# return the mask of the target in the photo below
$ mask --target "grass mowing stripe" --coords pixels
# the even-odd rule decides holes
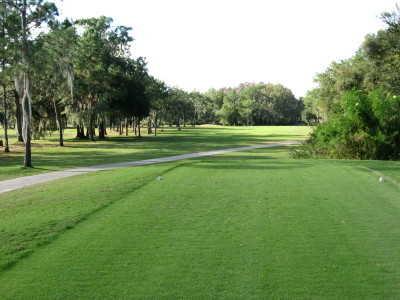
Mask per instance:
[[[366,170],[375,175],[382,178],[384,181],[386,180],[391,183],[395,186],[399,188],[400,188],[400,182],[399,182],[391,177],[387,175],[382,172],[371,168],[366,166],[360,166],[360,168]]]
[[[72,229],[78,224],[111,205],[125,196],[135,192],[155,180],[156,176],[162,176],[180,166],[183,163],[178,163],[174,165],[168,164],[156,169],[154,173],[146,174],[136,173],[139,177],[134,182],[126,181],[133,178],[129,176],[123,181],[118,183],[121,189],[121,184],[125,184],[126,188],[120,193],[112,193],[111,198],[105,199],[112,191],[108,190],[103,186],[101,192],[106,194],[102,194],[102,202],[95,199],[97,195],[90,195],[94,201],[86,209],[78,207],[86,200],[76,201],[76,197],[85,197],[79,193],[83,190],[73,188],[77,181],[84,185],[86,180],[90,182],[92,178],[96,179],[92,174],[58,183],[58,186],[62,186],[65,189],[62,204],[57,211],[57,204],[52,204],[53,201],[58,201],[57,194],[44,201],[49,207],[46,215],[31,206],[32,202],[24,196],[36,191],[40,191],[40,194],[51,194],[55,192],[52,184],[45,185],[13,194],[9,194],[6,201],[4,197],[0,197],[0,216],[5,225],[7,221],[22,227],[20,231],[0,225],[0,272],[12,267],[20,260],[30,255],[37,249],[51,242],[64,232]],[[26,213],[31,214],[37,213],[40,220],[31,219],[31,221],[39,221],[38,223],[29,224],[29,220],[23,224],[19,223]],[[102,178],[112,176],[113,172],[104,172],[97,177],[101,182]],[[30,209],[26,212],[24,204],[25,202]],[[16,204],[16,209],[9,209],[14,204]],[[91,186],[91,188],[99,188],[99,186]],[[43,208],[43,202],[39,207]],[[15,221],[9,218],[15,218]]]
[[[256,151],[244,153],[197,160],[168,173],[162,181],[154,181],[132,194],[128,195],[65,234],[49,245],[40,249],[0,276],[0,293],[5,299],[26,298],[60,299],[115,298],[158,298],[211,297],[224,299],[290,298],[358,299],[397,298],[400,294],[400,240],[398,236],[400,208],[398,189],[390,184],[381,184],[371,175],[346,162],[274,159],[271,151]]]

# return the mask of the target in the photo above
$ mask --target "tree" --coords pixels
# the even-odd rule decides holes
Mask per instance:
[[[36,44],[36,50],[34,54],[34,72],[33,77],[36,83],[36,88],[33,87],[37,96],[48,102],[51,108],[59,134],[59,145],[64,146],[63,130],[66,118],[64,114],[69,104],[73,102],[74,80],[73,56],[76,45],[77,35],[75,29],[70,21],[66,20],[63,22],[52,22],[51,29],[48,33],[40,35],[37,39]]]
[[[178,130],[182,130],[182,126],[186,127],[187,122],[193,119],[195,109],[192,102],[190,100],[190,94],[181,89],[174,87],[176,88],[170,88],[169,90],[167,102],[167,119],[170,124],[175,124]]]
[[[20,29],[18,33],[19,38],[19,42],[17,46],[21,60],[17,71],[16,82],[17,87],[16,90],[21,92],[22,113],[23,117],[22,133],[25,146],[24,165],[26,167],[32,167],[31,139],[32,129],[32,108],[31,85],[31,51],[30,40],[32,36],[32,29],[39,30],[43,24],[49,23],[58,14],[57,9],[54,3],[41,0],[4,0],[6,3],[19,18]]]
[[[315,111],[323,111],[326,115],[323,123],[319,125],[303,149],[306,155],[335,157],[341,158],[376,159],[398,159],[400,155],[400,137],[399,133],[400,123],[400,76],[398,71],[400,67],[400,15],[399,8],[393,12],[383,14],[383,19],[389,27],[374,34],[367,35],[364,42],[354,56],[347,60],[332,64],[325,72],[317,76],[318,87],[314,90],[309,92],[304,100],[308,109]]]
[[[9,9],[8,5],[4,2],[5,3],[1,3],[0,11],[1,15],[1,21],[0,19],[1,25],[0,53],[1,61],[1,82],[3,98],[3,117],[4,139],[4,148],[6,153],[10,151],[9,147],[8,128],[8,111],[7,88],[7,82],[9,78],[8,70],[7,66],[9,62],[6,60],[9,55],[9,48],[10,50],[9,43],[9,38],[7,30],[7,23],[11,21],[8,17]]]
[[[230,89],[225,93],[224,97],[223,104],[220,111],[218,113],[220,117],[223,124],[235,125],[240,125],[241,123],[241,99],[239,94],[237,90],[231,89]]]
[[[75,54],[75,78],[77,95],[75,98],[75,110],[80,113],[78,124],[78,136],[82,136],[80,129],[84,127],[85,122],[87,127],[87,136],[93,141],[95,136],[96,117],[100,116],[101,122],[99,123],[104,123],[104,112],[97,109],[106,107],[112,97],[124,94],[115,91],[115,78],[122,78],[126,84],[127,72],[131,72],[131,69],[137,67],[132,65],[132,61],[127,58],[129,55],[129,43],[133,40],[129,34],[130,28],[122,26],[112,27],[112,18],[103,17],[86,19],[77,21],[77,25],[83,29],[83,34],[79,37]],[[121,86],[122,82],[116,85]]]
[[[324,120],[323,114],[321,110],[319,90],[318,87],[307,92],[305,96],[302,99],[304,106],[303,115],[303,119],[306,123],[310,125],[314,125],[318,124],[322,121]]]
[[[283,125],[300,123],[303,106],[302,102],[297,99],[290,90],[281,85],[268,84],[260,83],[256,84],[250,83],[245,83],[237,87],[223,90],[223,104],[218,113],[223,124],[236,125],[270,125],[274,124]]]
[[[146,83],[146,96],[150,102],[150,110],[148,126],[148,133],[151,134],[151,127],[154,126],[154,135],[157,136],[157,129],[160,122],[164,116],[166,107],[166,100],[168,96],[168,90],[166,85],[162,81],[158,80],[151,76],[149,76]]]

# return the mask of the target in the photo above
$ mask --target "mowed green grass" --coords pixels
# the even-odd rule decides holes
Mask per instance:
[[[179,132],[176,128],[167,128],[163,131],[159,130],[157,138],[147,134],[143,128],[143,138],[132,137],[132,131],[129,137],[112,134],[104,141],[93,142],[85,140],[81,141],[74,139],[75,131],[71,129],[67,130],[65,136],[66,140],[65,147],[59,147],[57,143],[57,133],[42,140],[36,140],[33,144],[33,159],[34,169],[23,169],[23,147],[16,140],[14,131],[10,131],[11,143],[11,154],[5,154],[0,147],[0,180],[46,172],[79,166],[85,166],[108,163],[147,159],[221,148],[251,145],[271,141],[304,139],[312,129],[306,126],[234,127],[210,126],[202,126],[195,128],[188,127]],[[0,128],[0,137],[4,134]]]
[[[262,298],[319,299],[394,299],[400,297],[400,216],[399,187],[395,181],[379,183],[377,175],[364,167],[382,166],[383,173],[387,167],[386,163],[319,160],[293,160],[288,158],[287,149],[258,150],[168,164],[102,172],[69,179],[0,196],[0,294],[2,299],[60,299],[181,298],[258,299]],[[399,164],[392,162],[391,174],[400,174]]]

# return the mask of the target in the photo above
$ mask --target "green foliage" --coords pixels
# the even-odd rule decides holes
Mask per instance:
[[[224,98],[223,104],[220,111],[218,113],[220,117],[222,123],[228,125],[243,125],[246,121],[244,117],[244,111],[245,107],[243,102],[238,91],[234,90],[230,90],[225,93]]]
[[[371,69],[363,51],[361,51],[351,58],[350,59],[332,63],[326,71],[317,75],[315,81],[318,85],[318,87],[307,92],[306,96],[304,97],[305,109],[303,116],[306,121],[313,123],[323,122],[329,119],[337,104],[341,99],[344,93],[351,90],[363,90],[369,83],[368,75]],[[307,121],[307,113],[309,118]]]
[[[316,77],[318,87],[308,93],[304,100],[306,109],[302,116],[311,124],[314,120],[325,122],[318,127],[305,147],[298,155],[322,156],[344,158],[377,159],[398,159],[400,155],[400,137],[399,133],[400,123],[400,111],[398,95],[400,95],[400,55],[400,12],[398,11],[383,14],[383,19],[388,26],[385,30],[381,30],[375,34],[369,34],[360,48],[352,58],[331,65],[327,70]]]
[[[8,0],[2,2],[0,18],[2,29],[0,41],[0,49],[3,62],[0,78],[2,85],[6,85],[6,90],[15,94],[15,100],[10,107],[10,126],[16,125],[26,118],[27,114],[21,115],[21,104],[24,93],[24,72],[29,71],[31,103],[32,123],[28,132],[32,132],[34,138],[40,138],[57,128],[60,133],[60,143],[62,147],[63,131],[67,126],[77,126],[77,137],[95,139],[97,128],[100,138],[104,139],[106,135],[106,125],[120,126],[123,121],[137,118],[137,126],[142,118],[149,116],[151,101],[161,101],[167,95],[160,93],[154,93],[151,77],[148,73],[145,60],[141,58],[132,58],[131,51],[132,38],[130,34],[131,28],[123,26],[115,26],[112,19],[104,16],[96,18],[81,19],[74,22],[68,20],[60,21],[56,19],[57,9],[54,3],[45,1],[18,1]],[[26,29],[21,30],[21,21],[27,11]],[[37,27],[42,24],[48,27],[44,32]]]
[[[345,93],[335,114],[326,122],[318,126],[312,134],[310,139],[298,155],[325,156],[329,157],[342,158],[375,159],[398,159],[400,155],[400,98],[377,89],[367,94],[360,91],[353,91]]]
[[[221,108],[218,113],[223,124],[236,125],[287,125],[300,123],[301,119],[301,113],[303,109],[303,105],[302,101],[298,100],[289,89],[281,85],[267,84],[260,83],[258,84],[243,84],[236,88],[232,88],[223,90],[223,103]]]

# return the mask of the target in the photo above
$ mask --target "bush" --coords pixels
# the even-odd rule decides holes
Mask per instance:
[[[344,95],[334,113],[328,121],[318,126],[309,139],[303,146],[293,154],[296,157],[317,157],[340,158],[367,159],[398,159],[400,155],[400,97],[394,96],[387,93],[380,89],[378,89],[368,94],[358,91],[353,91],[349,92]]]

